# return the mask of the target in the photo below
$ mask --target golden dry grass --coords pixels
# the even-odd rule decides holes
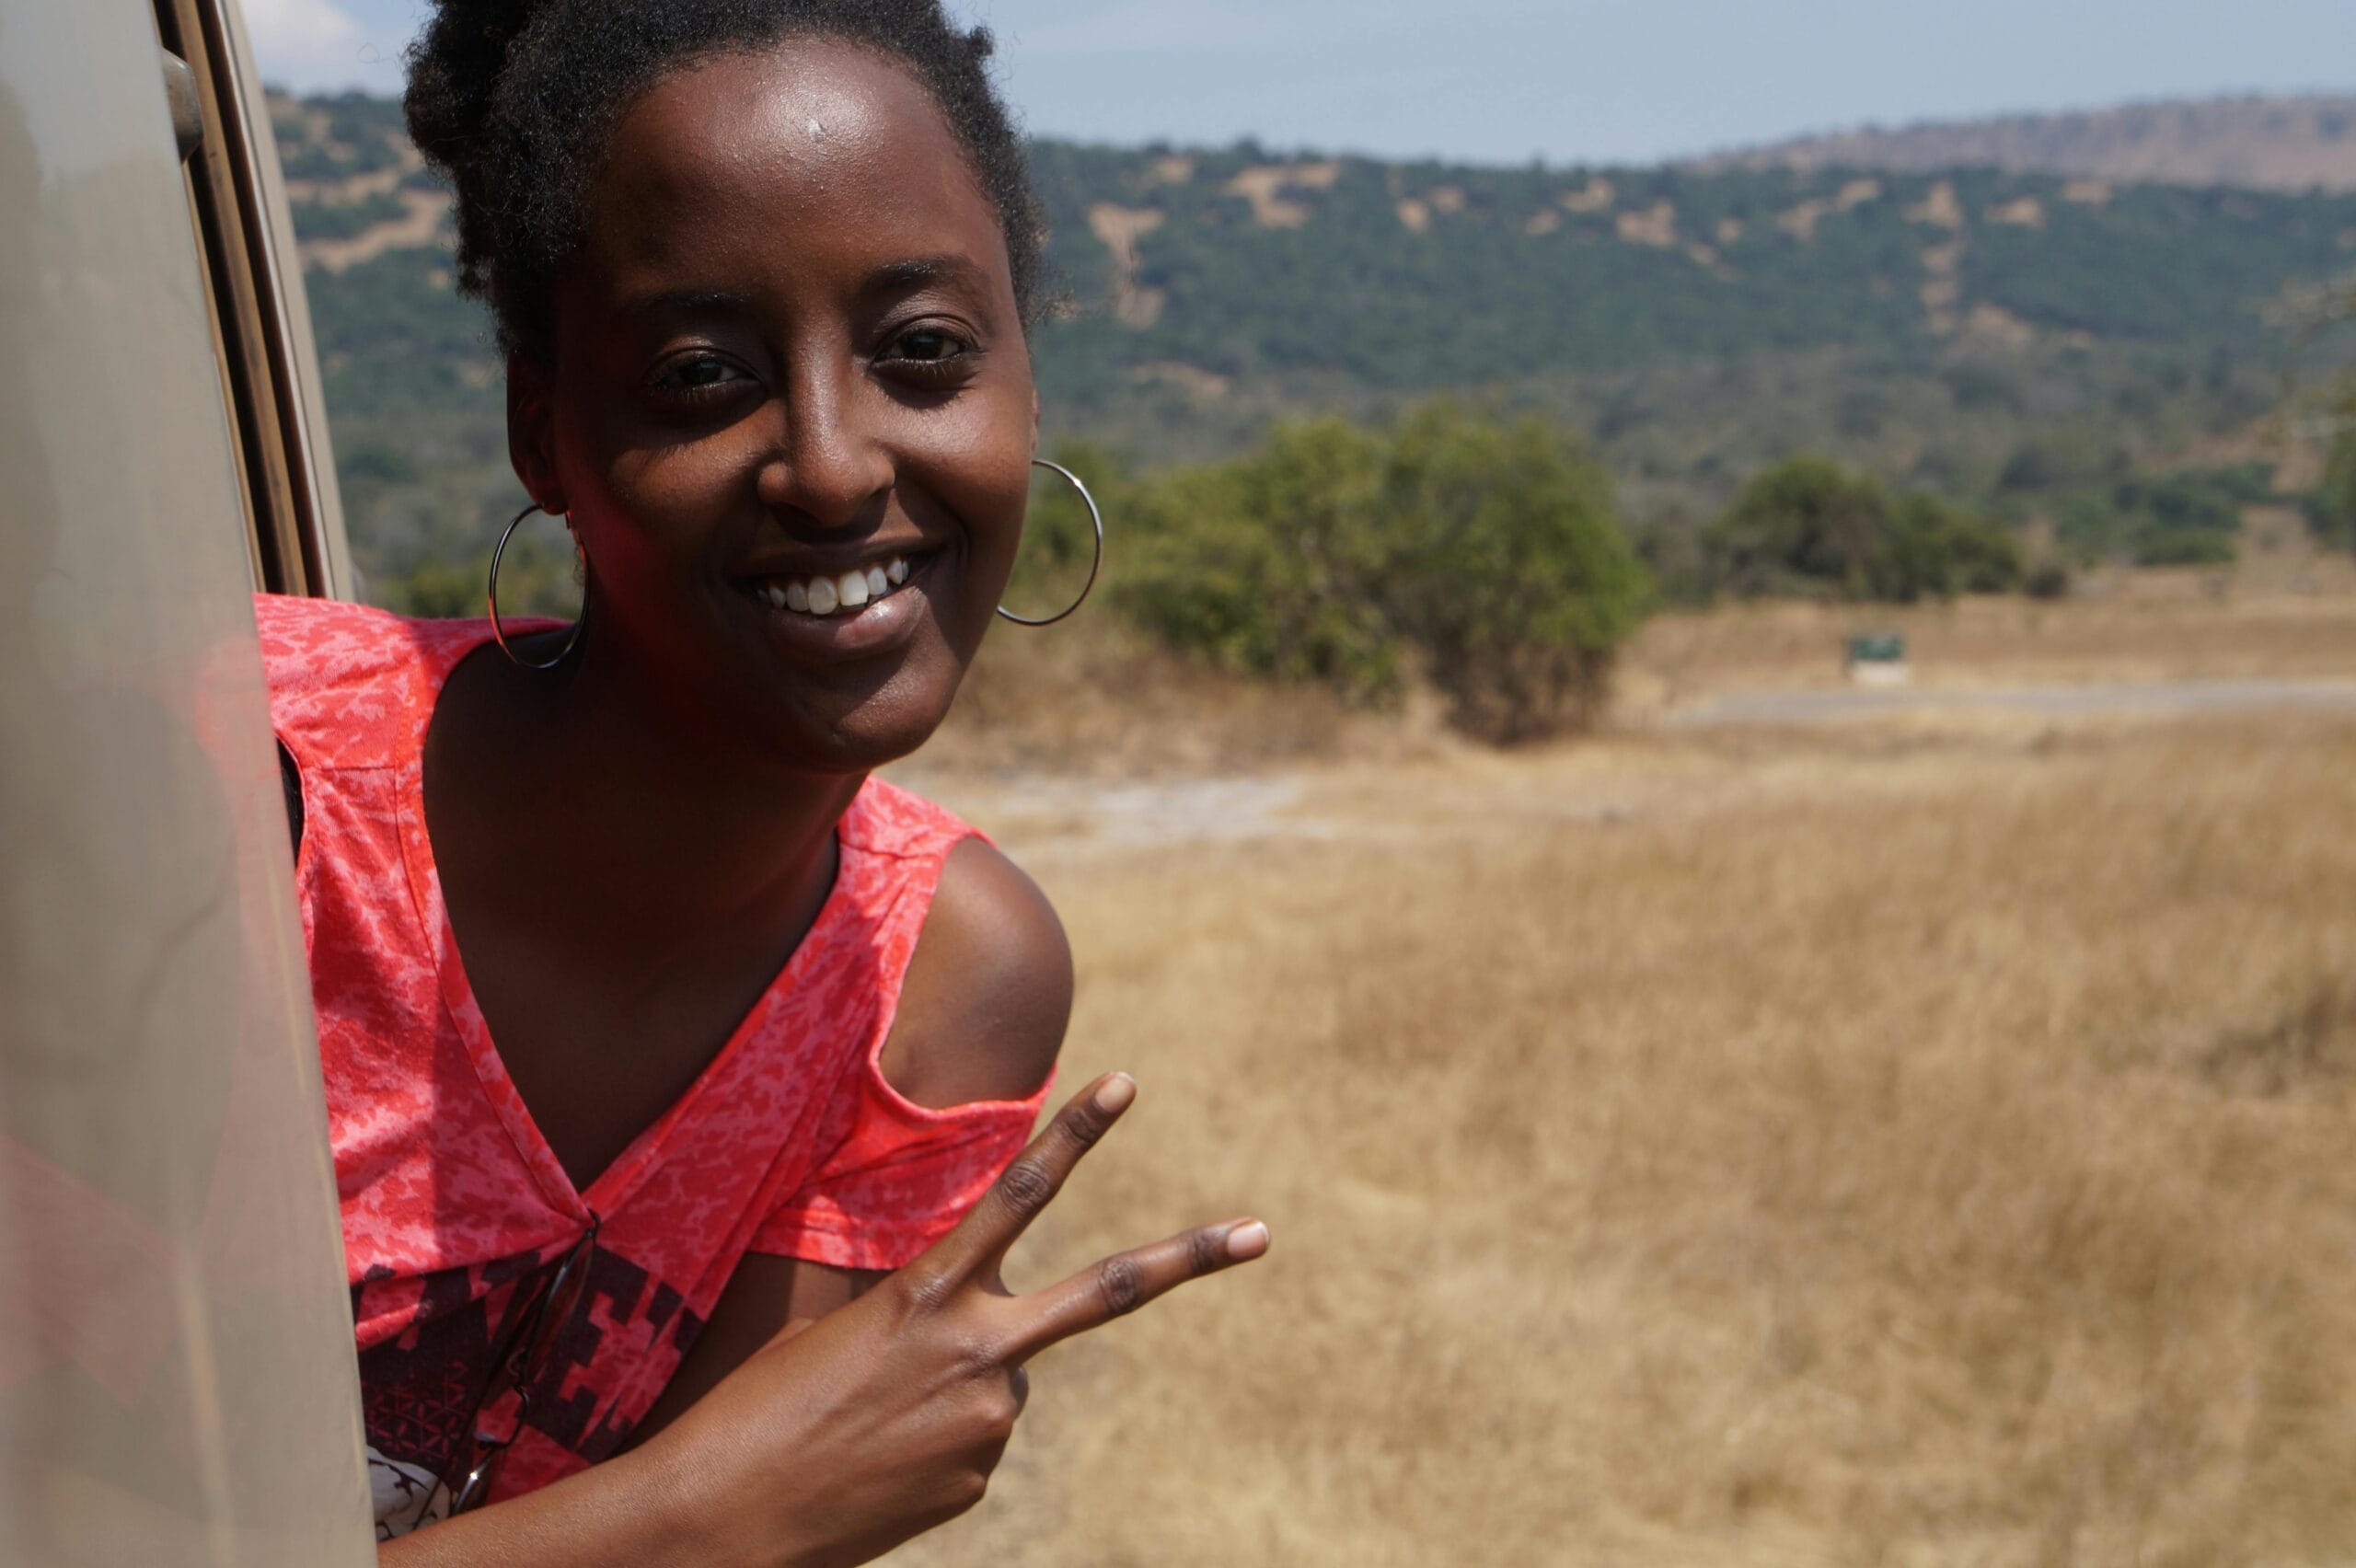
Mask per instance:
[[[1631,735],[1515,757],[1454,752],[1309,771],[1238,805],[1248,836],[1158,844],[1108,836],[1089,795],[972,778],[925,781],[1006,837],[1064,909],[1081,967],[1066,1081],[1116,1065],[1137,1072],[1146,1094],[1017,1258],[1020,1286],[1181,1222],[1255,1209],[1276,1234],[1270,1259],[1044,1357],[1026,1424],[984,1508],[895,1558],[918,1565],[1967,1563],[2325,1563],[2356,1551],[2356,721],[2307,715],[2185,723],[1870,725],[1816,734]]]
[[[1648,624],[1626,655],[1622,682],[1623,712],[1637,716],[1714,691],[1840,685],[1842,645],[1857,632],[1896,631],[1906,636],[1917,680],[1932,686],[2336,675],[2356,671],[2356,570],[2344,559],[2314,559],[2273,572],[2262,556],[2244,570],[2258,586],[2197,571],[2143,571],[2094,579],[2093,596],[2053,604],[2004,595],[1903,607],[1775,602],[1661,615]]]
[[[2081,598],[2048,604],[2008,595],[1902,607],[1776,602],[1660,614],[1646,625],[1621,660],[1612,701],[1613,722],[1638,729],[1661,714],[1731,692],[1841,686],[1845,640],[1861,632],[1898,631],[1908,639],[1916,684],[1935,688],[2207,679],[2345,677],[2356,674],[2356,562],[2316,552],[2295,517],[2245,529],[2247,559],[2232,571],[2153,571],[2096,574]],[[1401,710],[1355,711],[1316,689],[1278,687],[1208,670],[1172,654],[1105,616],[1090,616],[1042,631],[1002,627],[986,647],[943,732],[929,744],[916,769],[925,777],[1050,773],[1099,778],[1174,774],[1218,775],[1344,760],[1400,762],[1463,755],[1430,693],[1412,693]]]

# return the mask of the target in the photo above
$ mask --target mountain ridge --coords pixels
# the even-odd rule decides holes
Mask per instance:
[[[1796,136],[1669,161],[1701,173],[1738,168],[1784,168],[1804,171],[1848,167],[1892,172],[1927,172],[1973,166],[2131,182],[2233,187],[2289,192],[2356,190],[2356,95],[2319,93],[2291,95],[2246,94],[2200,98],[2154,98],[2089,109],[1915,121],[1893,127],[1874,124]]]

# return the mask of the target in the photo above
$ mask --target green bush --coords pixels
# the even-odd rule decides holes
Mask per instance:
[[[2265,464],[2251,464],[2123,478],[2101,490],[2083,490],[2064,493],[2052,503],[2056,537],[2078,561],[2088,564],[2106,559],[2126,559],[2140,565],[2221,564],[2235,559],[2242,506],[2270,495],[2270,472]]]
[[[2304,502],[2310,530],[2327,547],[2356,550],[2356,434],[2343,433],[2333,440],[2320,485]]]
[[[1126,613],[1173,644],[1250,674],[1321,683],[1360,700],[1388,697],[1417,667],[1448,700],[1451,722],[1469,734],[1504,744],[1560,732],[1592,719],[1604,695],[1613,653],[1651,606],[1651,582],[1620,527],[1603,471],[1557,432],[1535,419],[1502,425],[1442,401],[1415,409],[1391,432],[1369,432],[1333,417],[1276,427],[1260,451],[1236,460],[1179,471],[1131,492],[1140,537],[1115,599]]]
[[[2004,592],[2019,586],[2024,568],[2018,542],[2000,525],[1925,493],[1889,495],[1876,480],[1820,456],[1801,454],[1755,474],[1704,536],[1715,579],[1727,591],[1746,596],[1784,594],[1857,601],[1907,602],[1969,592]]]
[[[1910,494],[1898,498],[1890,509],[1890,545],[1875,577],[1876,597],[1908,602],[1925,596],[1946,598],[1961,593],[2004,593],[2021,586],[2026,565],[2019,543],[2010,533],[1932,495]]]
[[[2138,539],[2134,557],[2136,564],[2145,566],[2186,566],[2231,564],[2237,557],[2236,545],[2232,536],[2192,526],[2162,527],[2146,533]]]
[[[1853,598],[1873,597],[1869,576],[1888,533],[1888,502],[1880,488],[1871,478],[1854,474],[1826,458],[1802,454],[1755,474],[1709,531],[1709,545],[1719,582],[1728,591],[1744,597],[1780,594]]]
[[[1405,420],[1392,440],[1377,504],[1389,566],[1372,595],[1422,661],[1426,674],[1449,700],[1453,722],[1465,732],[1506,744],[1583,726],[1597,713],[1604,696],[1614,652],[1651,608],[1652,585],[1614,514],[1610,481],[1602,468],[1535,418],[1503,425],[1477,420],[1446,402],[1428,405]]]
[[[1395,691],[1403,676],[1400,640],[1376,592],[1387,564],[1374,504],[1382,457],[1380,440],[1337,418],[1275,426],[1260,451],[1228,462],[1176,471],[1134,495],[1139,543],[1119,599],[1128,613],[1171,642],[1243,673],[1323,684],[1357,700],[1380,698]]]

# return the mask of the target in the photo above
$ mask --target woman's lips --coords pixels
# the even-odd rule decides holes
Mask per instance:
[[[912,634],[926,610],[925,582],[942,552],[937,550],[918,555],[890,555],[838,573],[773,574],[739,580],[735,587],[759,617],[770,639],[803,651],[839,657],[866,654],[890,648]],[[875,576],[883,577],[883,592],[875,590]]]

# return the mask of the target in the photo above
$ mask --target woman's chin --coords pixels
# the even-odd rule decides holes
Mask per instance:
[[[953,682],[944,691],[936,681],[894,679],[868,694],[810,693],[793,706],[773,738],[772,755],[791,767],[835,773],[866,772],[906,757],[922,746],[945,721],[954,692]]]

